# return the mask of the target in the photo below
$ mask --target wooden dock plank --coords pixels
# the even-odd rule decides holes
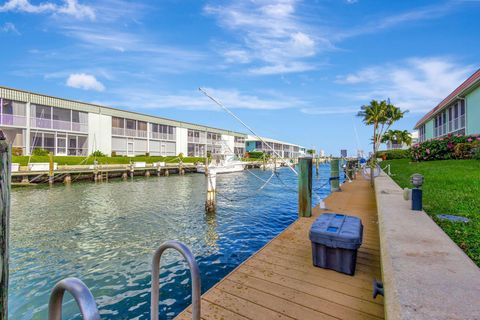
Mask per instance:
[[[380,252],[376,206],[373,190],[368,181],[360,178],[351,183],[344,184],[341,192],[334,193],[325,200],[329,211],[314,210],[314,218],[300,218],[289,227],[202,296],[202,319],[384,319],[383,297],[372,300],[372,282],[374,278],[381,279]],[[312,263],[311,246],[308,236],[309,229],[315,218],[323,212],[339,212],[360,217],[364,226],[364,241],[358,252],[356,272],[353,277],[333,271],[314,267]],[[186,319],[191,316],[188,309],[179,315],[177,319]]]

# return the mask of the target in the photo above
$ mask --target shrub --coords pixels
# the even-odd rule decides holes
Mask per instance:
[[[22,156],[23,154],[23,148],[21,147],[12,147],[12,155],[15,156]]]
[[[111,153],[111,157],[116,157],[117,156],[116,151],[112,151]]]
[[[410,156],[410,151],[407,149],[397,149],[395,150],[388,150],[378,151],[376,155],[377,158],[383,158],[384,154],[386,158],[385,160],[389,160],[400,159],[409,158]]]
[[[99,150],[94,151],[91,155],[91,156],[96,157],[106,157],[107,155],[103,153]]]
[[[458,159],[460,155],[463,159],[463,152],[468,149],[471,151],[480,141],[480,136],[476,135],[472,135],[466,136],[449,134],[448,136],[438,138],[426,141],[422,143],[414,145],[410,148],[410,155],[413,160],[418,161],[441,160]],[[456,147],[459,143],[466,145],[458,147],[458,156],[456,153]],[[464,156],[468,156],[466,152]]]
[[[35,156],[47,156],[49,155],[49,151],[45,149],[41,148],[36,148],[32,151],[32,155]]]
[[[263,159],[264,155],[264,153],[262,152],[256,151],[246,152],[246,158],[257,159]],[[266,159],[267,158],[270,156],[266,155]]]
[[[455,158],[460,159],[467,159],[471,157],[472,156],[471,152],[473,147],[472,144],[468,143],[457,143],[454,148]]]

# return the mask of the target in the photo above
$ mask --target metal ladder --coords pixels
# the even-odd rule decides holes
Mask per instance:
[[[172,240],[163,243],[155,252],[152,261],[151,309],[151,320],[158,320],[159,289],[160,260],[163,253],[166,249],[174,249],[181,253],[184,258],[187,262],[191,273],[192,289],[192,320],[200,320],[201,308],[201,286],[200,271],[194,256],[187,246],[178,241]]]
[[[181,254],[187,262],[191,273],[192,289],[192,320],[200,320],[201,308],[201,287],[200,270],[193,254],[186,245],[178,241],[171,240],[163,243],[155,252],[152,260],[151,297],[151,320],[158,320],[159,294],[159,286],[160,264],[161,257],[164,251],[168,249],[175,249]],[[62,320],[62,302],[65,291],[67,291],[73,296],[79,307],[82,316],[84,320],[99,320],[100,316],[96,304],[94,297],[86,285],[80,280],[76,278],[67,278],[58,282],[54,287],[50,295],[48,317],[49,320]]]
[[[60,281],[54,286],[50,295],[48,314],[48,320],[62,320],[62,302],[65,291],[67,291],[73,296],[76,301],[84,320],[99,320],[100,318],[94,297],[86,285],[80,280],[76,278],[67,278]]]

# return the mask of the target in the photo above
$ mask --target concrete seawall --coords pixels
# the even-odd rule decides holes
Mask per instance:
[[[382,270],[385,292],[385,310],[387,319],[480,319],[480,270],[465,254],[424,211],[410,211],[410,201],[403,200],[403,191],[389,176],[383,174],[375,179],[375,192],[378,211]]]

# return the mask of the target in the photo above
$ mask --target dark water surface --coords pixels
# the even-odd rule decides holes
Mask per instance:
[[[247,171],[217,176],[217,187],[223,196],[218,195],[216,214],[205,214],[204,207],[206,184],[205,177],[199,173],[182,176],[138,178],[126,181],[112,180],[107,183],[78,182],[68,186],[62,186],[16,189],[12,193],[9,312],[10,319],[46,319],[49,293],[56,282],[67,277],[77,277],[84,281],[95,296],[102,319],[149,319],[151,258],[156,247],[166,240],[175,239],[187,244],[196,256],[201,272],[203,293],[294,221],[297,216],[297,177],[286,167],[278,172],[285,186],[275,176],[263,190],[257,191],[263,183]],[[162,258],[160,319],[171,319],[190,304],[190,276],[187,268],[175,251],[167,251]],[[329,192],[329,188],[319,188],[328,181],[329,166],[321,166],[319,178],[314,176],[314,190],[324,198]],[[81,319],[77,307],[67,294],[64,299],[64,319]],[[255,174],[266,180],[272,172],[253,170]],[[315,204],[319,197],[314,197]]]

